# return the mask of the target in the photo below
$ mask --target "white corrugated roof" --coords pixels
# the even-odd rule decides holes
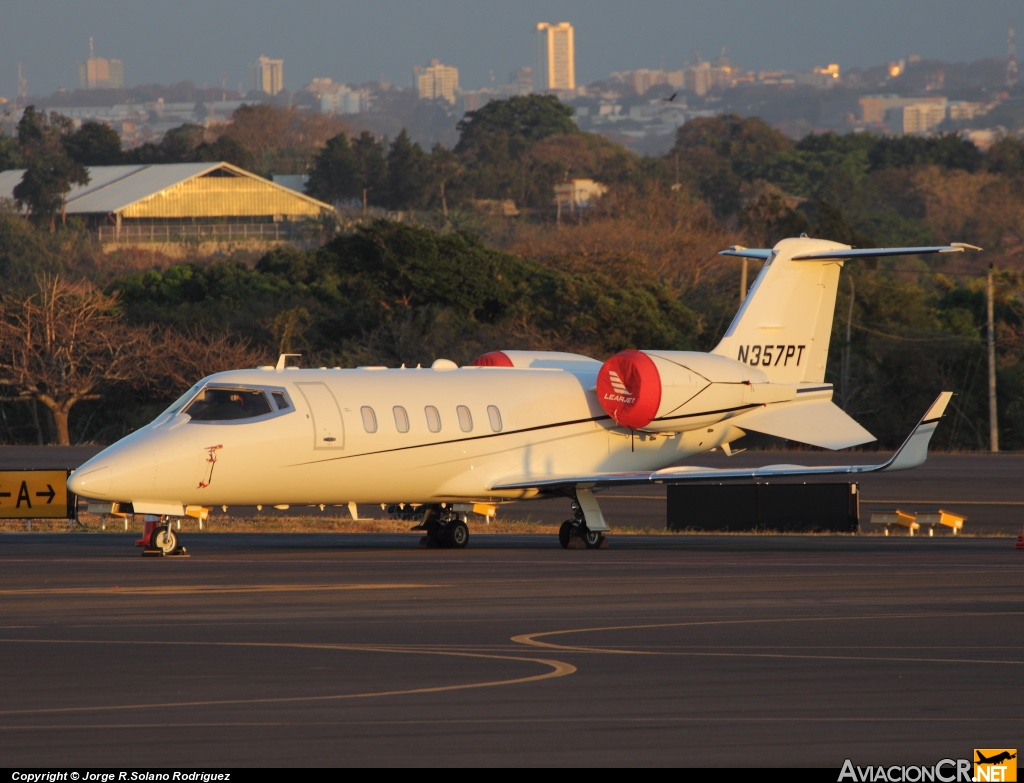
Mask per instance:
[[[108,166],[87,167],[90,184],[73,186],[66,199],[66,214],[105,214],[116,213],[135,203],[182,182],[221,168],[265,182],[271,187],[287,189],[230,164],[219,162],[193,163]],[[0,200],[13,198],[14,187],[22,180],[25,169],[0,171]],[[313,202],[327,209],[331,207],[308,196],[288,190],[290,194]]]
[[[8,170],[0,172],[0,201],[7,200],[13,200],[13,190],[20,182],[23,177],[25,170],[21,169],[15,170]]]

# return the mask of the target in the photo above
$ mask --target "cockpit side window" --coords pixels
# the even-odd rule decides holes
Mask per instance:
[[[292,406],[284,393],[274,391],[272,395],[278,410],[283,411],[291,410]]]
[[[217,387],[210,386],[204,389],[181,411],[190,416],[193,421],[220,422],[256,418],[273,412],[265,393],[261,390]]]

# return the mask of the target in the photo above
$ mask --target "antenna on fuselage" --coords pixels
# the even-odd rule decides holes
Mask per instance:
[[[274,369],[279,372],[283,371],[286,367],[286,361],[288,357],[301,357],[301,354],[292,354],[284,353],[279,356],[278,361]]]

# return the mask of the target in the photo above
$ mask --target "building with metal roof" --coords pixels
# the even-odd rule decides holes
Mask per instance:
[[[90,229],[98,231],[101,241],[175,241],[191,237],[283,239],[311,221],[335,214],[332,206],[224,162],[106,166],[88,167],[89,184],[73,186],[66,198],[66,215],[81,218]],[[24,175],[24,169],[0,172],[0,200],[13,199],[13,191]]]

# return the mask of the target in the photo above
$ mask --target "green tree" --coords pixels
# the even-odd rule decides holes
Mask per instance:
[[[79,129],[62,137],[62,144],[69,157],[77,163],[86,166],[102,166],[117,165],[123,162],[124,156],[121,147],[121,137],[114,129],[107,125],[93,121],[85,121]]]
[[[431,178],[434,191],[431,199],[433,204],[441,209],[443,214],[447,217],[449,213],[449,208],[448,188],[456,181],[463,171],[458,158],[453,151],[438,143],[431,149],[430,158]]]
[[[193,155],[196,162],[227,162],[247,170],[251,169],[252,157],[239,141],[230,136],[222,135],[212,142],[203,142],[195,148]]]
[[[63,214],[67,194],[74,184],[86,184],[90,181],[85,166],[71,158],[63,146],[63,138],[70,134],[73,126],[71,120],[55,113],[47,115],[35,111],[31,105],[25,109],[18,126],[18,138],[21,154],[27,168],[21,181],[12,191],[17,203],[28,210],[30,219],[37,225],[47,225],[53,232],[57,214]]]
[[[457,126],[460,137],[455,150],[459,155],[472,158],[495,137],[504,137],[508,145],[508,153],[515,157],[531,144],[553,135],[578,132],[578,128],[572,119],[573,109],[562,103],[553,95],[514,96],[506,100],[492,101],[480,109],[466,114]]]
[[[25,220],[20,212],[12,205],[2,205],[0,209],[0,287],[6,293],[27,291],[35,288],[35,278],[40,274],[56,274],[63,271],[66,254],[57,237],[47,232],[38,230]]]
[[[544,186],[533,187],[530,168],[523,165],[526,153],[536,143],[553,136],[579,133],[571,117],[573,110],[551,95],[531,95],[490,102],[479,110],[467,113],[457,126],[460,137],[454,150],[467,169],[461,181],[460,195],[464,198],[513,199],[523,203],[533,194],[545,192]]]
[[[21,167],[21,158],[16,139],[0,132],[0,171],[15,169]]]
[[[352,149],[357,162],[358,172],[357,182],[358,186],[357,196],[365,196],[368,203],[380,204],[386,196],[387,174],[387,167],[383,144],[367,131],[363,131],[352,143]]]
[[[382,202],[386,207],[397,210],[406,209],[413,209],[424,206],[428,198],[431,187],[431,169],[429,157],[418,144],[411,142],[407,132],[404,128],[390,145],[386,161],[387,173],[386,190]]]
[[[306,188],[307,194],[322,201],[333,203],[361,197],[360,166],[347,134],[343,132],[329,139],[323,149],[315,156]]]
[[[987,169],[994,172],[1018,177],[1024,173],[1024,141],[1013,136],[1007,135],[999,139],[987,150],[985,164]]]
[[[166,131],[157,148],[157,163],[177,163],[192,162],[197,148],[202,144],[205,136],[205,131],[201,126],[188,123]]]
[[[692,120],[678,128],[676,142],[669,155],[678,158],[682,173],[690,187],[713,206],[717,215],[723,218],[735,215],[742,206],[742,182],[757,179],[757,168],[763,165],[770,157],[793,149],[793,142],[759,118],[744,118],[733,114]]]

